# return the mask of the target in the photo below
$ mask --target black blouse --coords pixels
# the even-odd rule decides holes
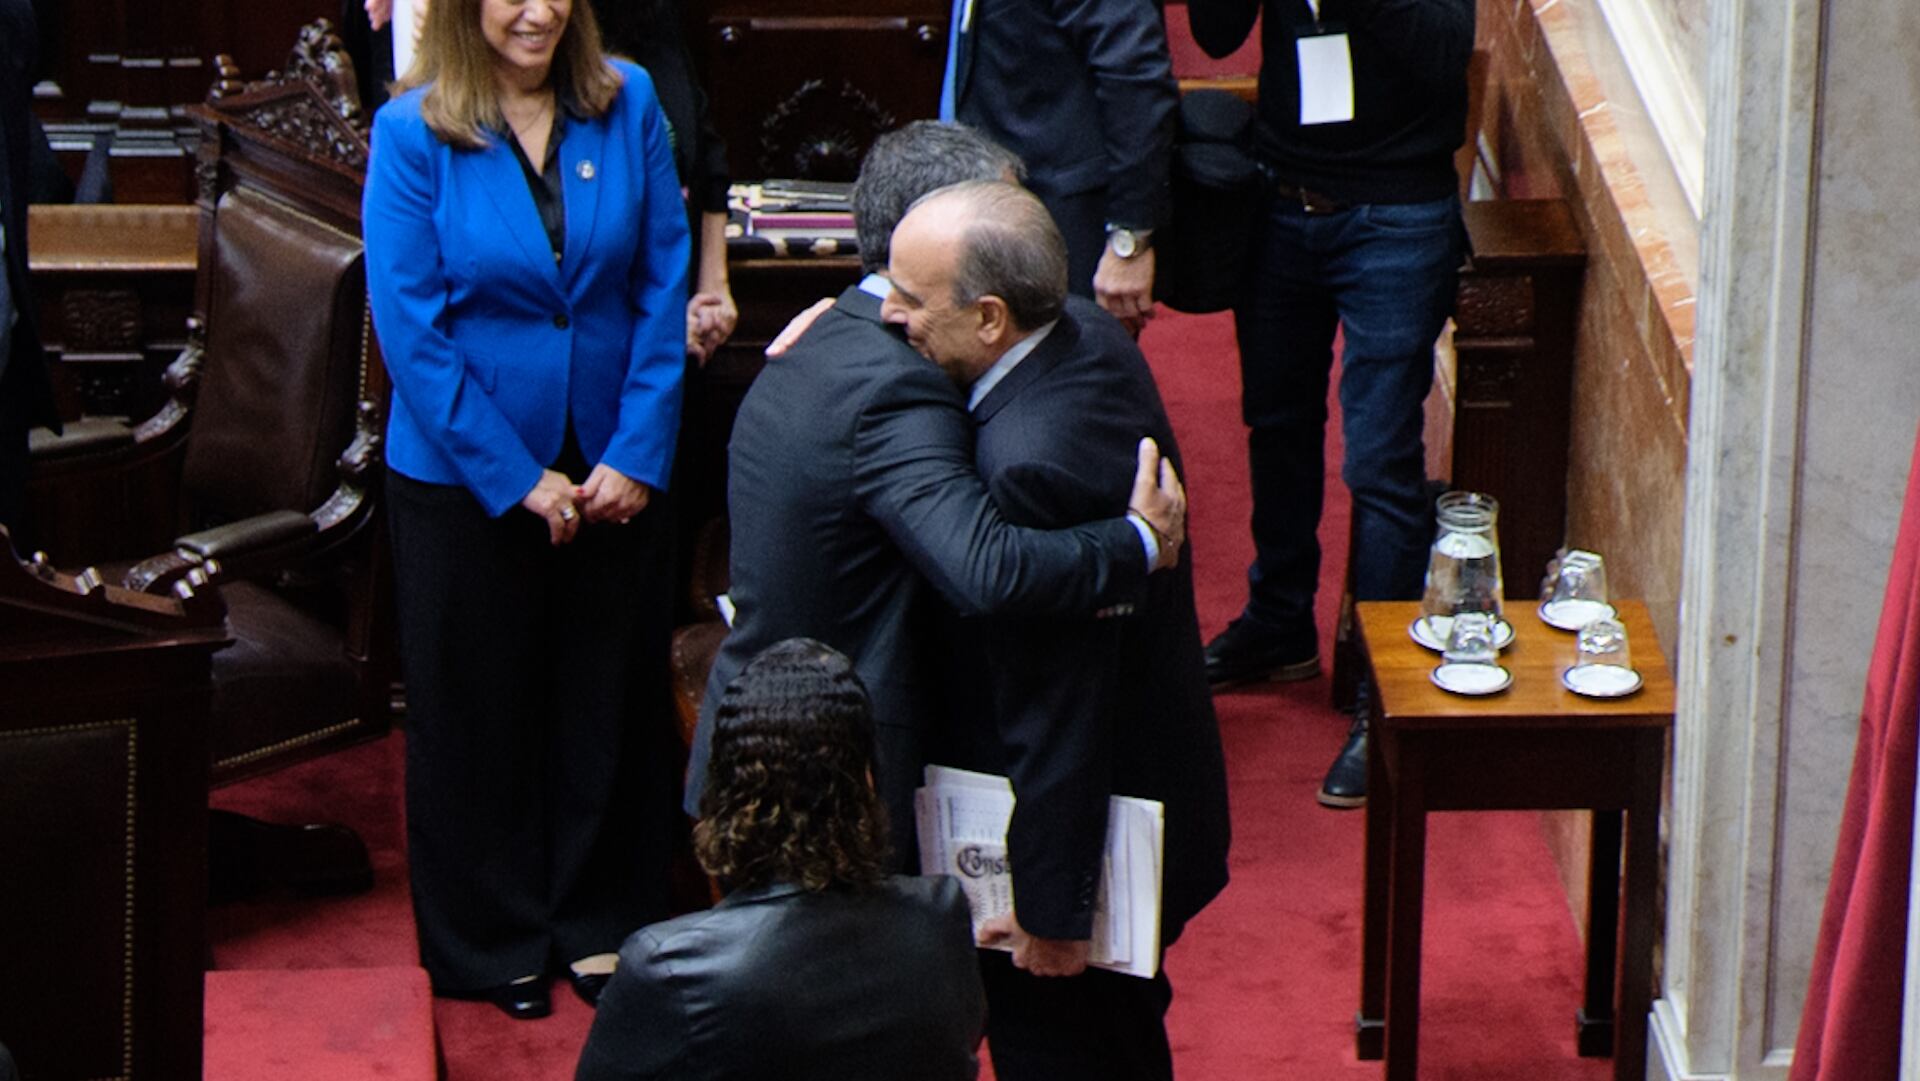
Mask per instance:
[[[567,108],[555,109],[546,145],[542,170],[536,171],[518,137],[509,132],[506,139],[522,169],[557,263],[562,259],[565,245],[565,216],[563,179],[557,166],[558,150],[565,133]]]

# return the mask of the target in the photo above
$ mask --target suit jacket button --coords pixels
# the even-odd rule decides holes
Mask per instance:
[[[563,313],[554,315],[553,324],[557,329],[565,330],[569,327],[570,323],[568,316]]]

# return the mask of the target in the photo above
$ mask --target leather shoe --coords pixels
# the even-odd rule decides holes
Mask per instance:
[[[1358,707],[1346,741],[1327,773],[1316,798],[1321,805],[1337,809],[1353,809],[1365,806],[1367,795],[1367,755],[1368,733],[1367,704],[1363,699]]]
[[[1242,617],[1234,620],[1204,648],[1205,671],[1210,686],[1216,690],[1259,681],[1288,682],[1309,679],[1321,674],[1316,646],[1310,641],[1304,648],[1291,647],[1285,637],[1276,635]]]
[[[553,1012],[548,982],[544,977],[534,976],[475,991],[439,992],[445,997],[489,1002],[514,1019],[529,1020],[547,1017]]]
[[[568,974],[569,983],[577,996],[588,1005],[596,1007],[601,995],[613,973],[584,973],[570,970]]]

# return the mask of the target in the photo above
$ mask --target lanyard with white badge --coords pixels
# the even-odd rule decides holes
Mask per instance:
[[[1300,122],[1302,126],[1346,122],[1354,119],[1353,78],[1348,36],[1343,30],[1327,28],[1321,21],[1321,0],[1306,0],[1314,19],[1312,31],[1296,39],[1300,88]]]

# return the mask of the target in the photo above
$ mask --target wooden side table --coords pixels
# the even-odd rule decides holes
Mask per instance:
[[[1370,732],[1361,1003],[1357,1019],[1356,1050],[1361,1059],[1385,1058],[1387,1081],[1414,1081],[1417,1065],[1426,814],[1431,811],[1589,809],[1593,811],[1585,988],[1576,1043],[1581,1056],[1613,1055],[1615,1081],[1642,1081],[1645,1075],[1657,874],[1657,831],[1666,740],[1674,709],[1674,686],[1643,603],[1617,601],[1644,686],[1628,697],[1596,701],[1565,690],[1559,674],[1575,660],[1574,634],[1544,626],[1530,606],[1515,601],[1507,614],[1517,633],[1501,660],[1514,676],[1511,688],[1494,695],[1472,698],[1441,691],[1428,677],[1440,658],[1412,641],[1407,630],[1420,611],[1414,602],[1361,602],[1357,607],[1360,646],[1374,706]],[[1623,812],[1625,816],[1625,871],[1621,871]]]

